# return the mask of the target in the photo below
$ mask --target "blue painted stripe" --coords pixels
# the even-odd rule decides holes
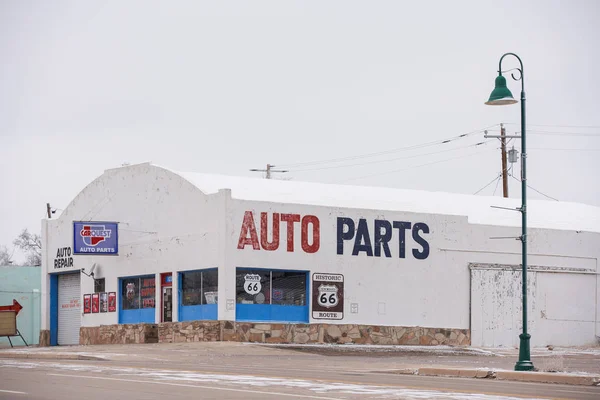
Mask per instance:
[[[53,273],[50,277],[50,346],[57,346],[58,328],[58,275]]]
[[[119,324],[153,323],[155,322],[155,308],[144,308],[142,309],[124,310],[120,310],[119,317]]]
[[[179,306],[179,321],[209,320],[217,320],[218,306],[217,304],[208,304],[204,305],[184,306]]]
[[[264,322],[262,321],[292,323],[304,323],[309,321],[309,311],[308,306],[276,305],[239,304],[236,305],[236,320],[241,321]]]

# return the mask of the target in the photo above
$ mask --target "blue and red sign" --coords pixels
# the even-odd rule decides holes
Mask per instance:
[[[74,222],[74,254],[107,255],[114,255],[118,254],[118,224],[114,222]]]

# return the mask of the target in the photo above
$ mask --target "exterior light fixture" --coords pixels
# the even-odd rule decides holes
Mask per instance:
[[[506,53],[500,59],[499,64],[498,75],[495,80],[495,86],[488,100],[485,104],[490,105],[508,105],[517,103],[507,86],[506,80],[502,74],[502,62],[505,57],[509,55],[514,57],[518,60],[520,67],[513,69],[519,72],[518,76],[511,72],[511,77],[516,81],[521,81],[521,94],[520,98],[521,104],[521,177],[522,203],[520,209],[516,209],[521,212],[522,218],[522,233],[519,238],[522,243],[522,314],[523,322],[522,332],[520,335],[519,359],[515,366],[515,370],[522,371],[528,371],[534,369],[530,354],[530,335],[527,331],[527,218],[526,193],[527,186],[526,175],[526,122],[524,80],[523,64],[520,58],[514,53]],[[512,153],[511,159],[516,160],[516,153]]]

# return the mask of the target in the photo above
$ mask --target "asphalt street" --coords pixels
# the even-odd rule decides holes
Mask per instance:
[[[390,357],[383,358],[372,355],[333,356],[262,347],[214,344],[197,344],[193,346],[123,346],[115,348],[115,354],[104,353],[105,359],[83,360],[21,359],[0,358],[0,399],[162,399],[326,399],[330,400],[387,399],[484,399],[529,398],[600,399],[600,387],[594,387],[531,383],[482,379],[432,377],[393,374],[389,368],[399,364]]]

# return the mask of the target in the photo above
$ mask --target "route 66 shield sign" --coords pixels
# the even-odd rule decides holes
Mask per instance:
[[[245,282],[244,283],[244,288],[246,292],[247,293],[251,295],[255,295],[261,292],[262,288],[260,275],[254,274],[246,274],[244,277]]]
[[[331,308],[336,306],[339,302],[338,293],[338,287],[334,285],[325,285],[321,284],[318,288],[318,304],[323,307],[327,308]]]
[[[128,283],[126,286],[126,296],[128,300],[132,300],[135,294],[135,284],[133,283]]]
[[[338,320],[342,320],[344,312],[344,276],[340,274],[318,273],[313,273],[312,280],[312,317],[315,319]]]

